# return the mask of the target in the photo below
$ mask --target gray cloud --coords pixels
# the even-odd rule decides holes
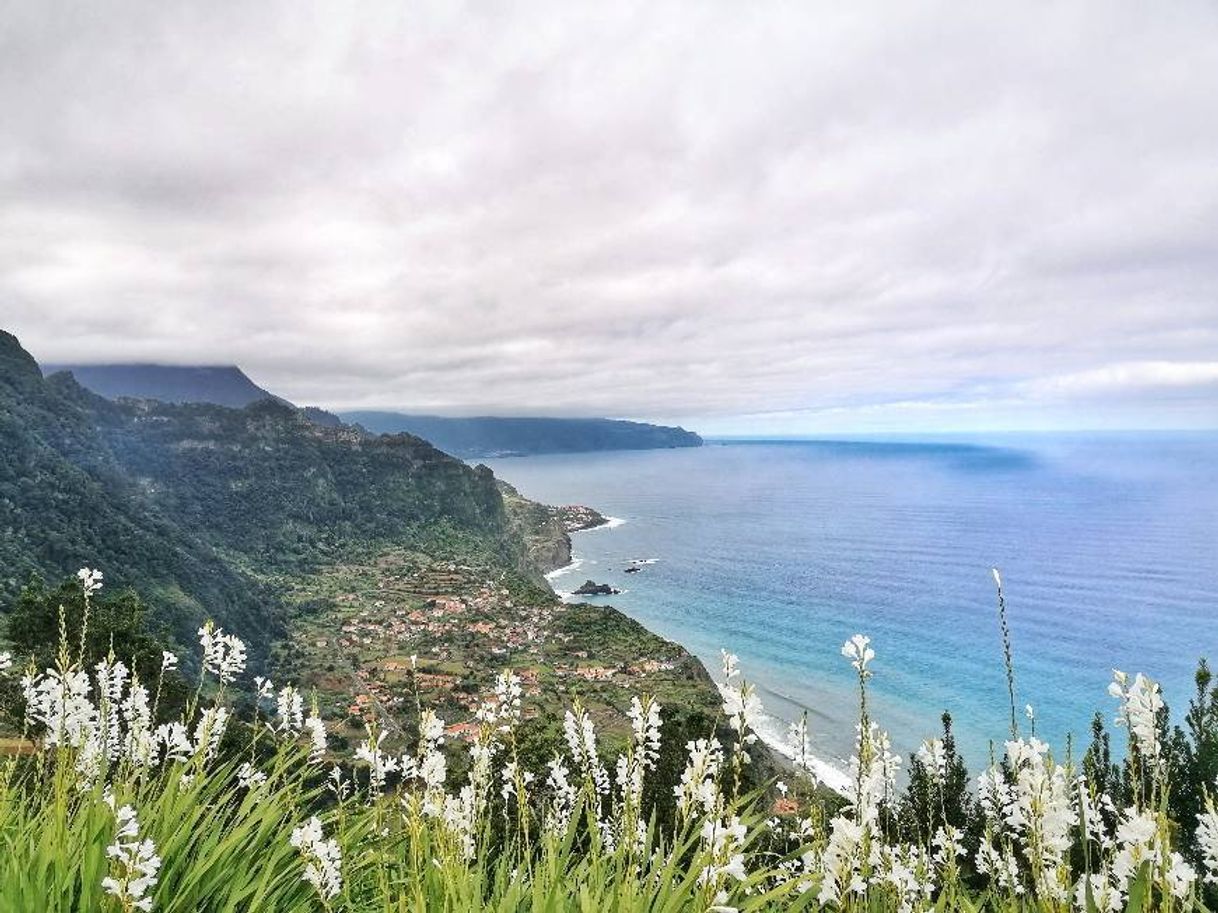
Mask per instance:
[[[309,4],[29,3],[0,7],[0,320],[45,361],[239,362],[257,381],[299,402],[467,413],[600,414],[678,420],[713,431],[952,427],[1218,425],[1218,8],[1207,2],[1022,4]]]

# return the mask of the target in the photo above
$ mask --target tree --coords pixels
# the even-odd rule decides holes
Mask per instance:
[[[946,824],[964,835],[979,819],[975,809],[975,801],[969,790],[969,773],[956,748],[950,713],[944,712],[942,718],[943,733],[940,739],[926,743],[911,761],[909,783],[898,805],[897,822],[902,838],[928,845],[938,830]]]
[[[43,670],[56,666],[61,640],[66,644],[71,662],[77,662],[89,669],[112,652],[153,689],[161,675],[163,654],[171,648],[164,632],[149,626],[147,607],[133,590],[96,594],[90,599],[87,613],[84,594],[78,581],[70,578],[52,589],[40,577],[34,576],[22,589],[8,617],[7,638],[12,645],[15,663],[32,662],[36,668]],[[161,695],[161,707],[172,712],[185,703],[186,685],[175,671],[165,674]]]
[[[1218,778],[1218,686],[1206,661],[1203,657],[1199,662],[1194,678],[1196,690],[1190,702],[1183,726],[1175,726],[1166,744],[1167,780],[1173,785],[1169,799],[1173,816],[1180,825],[1191,844],[1196,827],[1198,814],[1203,811],[1206,791],[1212,795]]]

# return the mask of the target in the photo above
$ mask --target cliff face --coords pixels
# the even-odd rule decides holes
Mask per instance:
[[[526,499],[510,484],[499,479],[498,484],[513,531],[524,543],[531,561],[546,574],[572,562],[571,532],[602,525],[607,519],[592,508],[580,506],[550,506]]]
[[[319,550],[327,555],[347,544],[389,537],[426,544],[442,526],[480,540],[489,548],[510,547],[504,507],[489,470],[476,470],[409,435],[371,437],[344,426],[322,426],[306,420],[295,408],[265,400],[240,410],[198,405],[169,405],[144,401],[116,406],[99,431],[126,471],[141,479],[152,503],[181,521],[203,530],[219,544],[261,556],[263,561],[285,563]]]

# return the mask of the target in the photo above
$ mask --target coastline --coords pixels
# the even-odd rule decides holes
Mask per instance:
[[[763,709],[762,720],[754,727],[759,739],[777,756],[793,766],[797,753],[785,736],[791,722]],[[847,771],[825,759],[810,753],[805,757],[811,773],[820,784],[847,798],[850,794],[851,778]],[[547,572],[544,576],[557,596],[565,602],[583,602],[570,592],[561,590],[554,586],[554,581],[576,571],[585,564],[584,559],[572,552],[572,560],[563,566]],[[571,531],[570,535],[618,528],[627,522],[624,518],[606,516],[604,523],[583,529]],[[705,671],[705,663],[695,655],[691,654],[702,665]],[[716,686],[722,695],[724,689],[716,682]],[[653,563],[655,559],[649,559],[647,563]]]
[[[622,518],[610,516],[604,516],[604,522],[596,525],[573,531],[574,532],[590,532],[598,530],[603,530],[614,529],[624,525],[627,521]]]
[[[762,742],[773,752],[793,767],[798,753],[786,736],[791,722],[784,719],[762,708],[762,718],[754,723],[754,730]],[[810,772],[820,784],[846,798],[850,798],[852,781],[848,772],[828,761],[809,752],[804,759]],[[720,693],[725,695],[725,689],[719,684]]]

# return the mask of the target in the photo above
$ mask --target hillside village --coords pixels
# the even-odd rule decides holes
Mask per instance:
[[[715,709],[716,695],[701,664],[684,649],[653,634],[612,608],[548,600],[520,599],[482,567],[433,560],[408,551],[389,551],[366,563],[337,565],[296,583],[291,597],[295,607],[288,642],[276,657],[283,673],[316,690],[324,719],[334,734],[352,741],[363,737],[366,723],[376,720],[392,734],[413,715],[418,704],[435,708],[448,725],[448,734],[456,739],[471,734],[474,711],[500,671],[509,667],[522,679],[526,720],[553,712],[579,698],[608,732],[625,732],[625,712],[633,694],[651,693],[663,702]]]

